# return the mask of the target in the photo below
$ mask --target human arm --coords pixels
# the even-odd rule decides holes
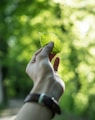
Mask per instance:
[[[54,55],[51,54],[51,52],[53,48],[54,44],[51,42],[46,46],[43,48],[42,48],[35,53],[33,57],[28,64],[26,70],[27,73],[33,81],[34,83],[34,85],[30,93],[44,93],[49,96],[52,97],[53,97],[58,101],[64,91],[65,87],[64,83],[57,74],[57,71],[59,63],[59,58],[56,58],[53,67],[50,61],[53,59]],[[47,107],[40,104],[31,102],[32,103],[25,103],[18,114],[16,118],[16,120],[51,120],[52,118],[52,114],[51,110],[47,108]]]

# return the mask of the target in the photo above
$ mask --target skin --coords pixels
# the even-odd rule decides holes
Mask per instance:
[[[57,74],[58,67],[59,65],[60,60],[57,56],[54,62],[54,65],[51,64],[52,59],[55,57],[55,54],[51,54],[52,49],[53,49],[54,44],[55,43],[51,42],[50,43],[43,48],[42,48],[37,51],[29,62],[26,68],[26,72],[31,79],[33,80],[34,84],[34,85],[30,93],[45,93],[49,96],[53,97],[58,101],[62,95],[64,91],[65,87],[65,85],[63,81]],[[51,120],[52,118],[52,114],[51,110],[46,107],[43,105],[36,103],[32,103],[32,102],[30,103],[26,103],[23,105],[16,118],[16,120]]]

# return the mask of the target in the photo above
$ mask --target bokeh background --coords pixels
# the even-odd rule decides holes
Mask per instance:
[[[26,66],[32,55],[36,50],[40,48],[40,41],[38,33],[41,32],[54,32],[60,39],[63,45],[61,53],[59,54],[61,61],[59,68],[59,74],[64,81],[66,85],[66,89],[64,94],[61,98],[59,102],[62,110],[61,116],[57,116],[53,119],[56,120],[95,120],[95,0],[1,0],[0,3],[0,115],[2,111],[8,107],[8,101],[15,99],[16,100],[23,100],[32,88],[33,84],[32,80],[28,77],[25,71]]]

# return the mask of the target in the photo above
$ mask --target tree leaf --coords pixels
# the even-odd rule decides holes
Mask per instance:
[[[40,31],[39,35],[40,37],[40,41],[41,47],[43,47],[49,43],[50,42],[54,42],[54,47],[52,51],[52,53],[56,53],[54,54],[61,52],[62,46],[62,44],[59,38],[53,33],[41,33]]]

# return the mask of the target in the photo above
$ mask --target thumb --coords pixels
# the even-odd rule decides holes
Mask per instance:
[[[47,55],[49,55],[51,52],[54,46],[54,44],[55,43],[51,42],[49,43],[43,48],[42,53],[42,54]]]

